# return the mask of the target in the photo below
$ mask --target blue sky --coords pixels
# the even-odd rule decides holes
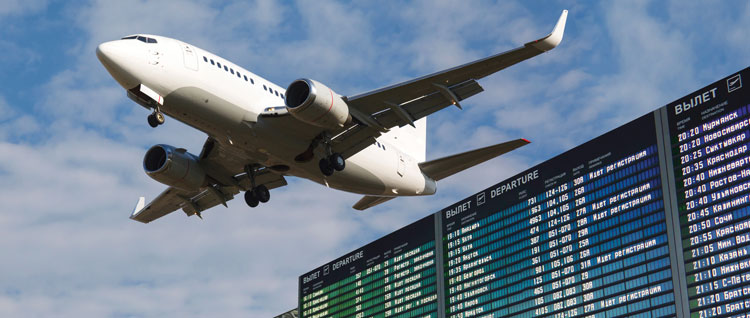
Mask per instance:
[[[297,275],[620,125],[718,79],[748,66],[750,18],[750,4],[746,1],[619,1],[615,2],[539,1],[486,1],[340,2],[323,0],[291,2],[253,1],[93,1],[0,0],[0,157],[0,273],[0,316],[5,317],[219,317],[271,317],[296,306]],[[290,186],[273,191],[271,203],[250,211],[239,199],[205,213],[203,221],[176,213],[146,226],[127,219],[138,196],[155,197],[164,187],[143,174],[140,160],[149,146],[162,142],[198,152],[206,136],[173,120],[155,130],[146,125],[147,111],[131,102],[95,58],[95,45],[132,33],[151,33],[177,38],[220,55],[284,87],[296,78],[309,77],[327,84],[342,95],[353,95],[513,48],[549,33],[563,8],[571,10],[563,43],[555,50],[479,81],[486,91],[462,103],[465,110],[447,109],[430,118],[428,126],[428,159],[518,138],[531,139],[531,145],[440,182],[435,197],[396,199],[363,213],[349,208],[360,196],[324,188],[304,180],[290,180]]]

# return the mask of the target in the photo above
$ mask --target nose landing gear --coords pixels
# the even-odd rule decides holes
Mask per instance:
[[[165,116],[159,110],[155,110],[154,112],[147,117],[148,122],[150,126],[154,128],[164,123],[165,121]]]

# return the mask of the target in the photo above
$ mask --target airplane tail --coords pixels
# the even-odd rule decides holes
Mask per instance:
[[[518,139],[515,140],[486,147],[433,160],[419,163],[419,167],[425,175],[436,181],[440,180],[469,168],[530,143],[527,139]]]

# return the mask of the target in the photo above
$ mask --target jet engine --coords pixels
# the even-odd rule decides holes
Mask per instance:
[[[351,120],[348,106],[342,98],[328,87],[316,81],[309,79],[298,79],[290,84],[286,91],[285,101],[287,109],[294,117],[306,123],[331,130],[334,130],[342,127]]]
[[[188,191],[195,190],[205,185],[206,174],[198,161],[197,157],[189,153],[184,149],[166,145],[160,144],[152,147],[146,152],[143,162],[144,169],[147,175],[163,184]]]

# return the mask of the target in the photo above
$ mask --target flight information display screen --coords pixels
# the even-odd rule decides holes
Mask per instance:
[[[750,104],[750,90],[742,82],[750,77],[749,67],[458,202],[300,277],[299,307],[300,317],[435,317],[440,318],[501,317],[750,317]]]
[[[342,317],[437,317],[435,226],[434,216],[430,215],[389,235],[322,266],[300,277],[299,282],[299,317],[311,318]]]
[[[746,312],[750,312],[750,208],[750,153],[747,148],[750,141],[750,125],[748,111],[750,97],[742,82],[750,74],[745,70],[696,92],[667,106],[671,144],[671,157],[673,164],[685,269],[687,277],[687,290],[691,317],[704,317],[727,316],[746,317]]]
[[[570,317],[575,316],[600,317],[629,316],[645,313],[647,317],[675,314],[674,300],[657,145],[654,114],[649,114],[481,192],[475,197],[450,207],[442,212],[446,317]]]

